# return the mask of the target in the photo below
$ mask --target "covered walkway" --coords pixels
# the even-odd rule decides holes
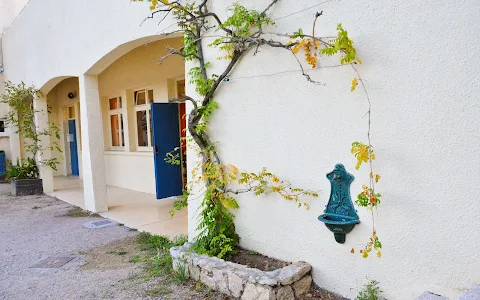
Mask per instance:
[[[108,211],[99,214],[103,217],[111,219],[123,224],[128,227],[155,234],[167,236],[187,235],[188,230],[187,225],[188,223],[187,210],[177,212],[174,217],[169,216],[169,211],[172,207],[175,197],[159,200],[155,199],[155,195],[112,186],[107,186],[108,202]],[[54,179],[54,192],[47,194],[61,200],[85,209],[84,196],[82,180],[77,177],[71,176],[56,176]]]

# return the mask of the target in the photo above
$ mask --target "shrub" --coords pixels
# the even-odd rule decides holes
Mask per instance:
[[[39,176],[39,169],[34,159],[30,158],[19,160],[18,158],[15,165],[10,161],[7,162],[6,173],[6,178],[10,180],[31,179],[37,179]]]

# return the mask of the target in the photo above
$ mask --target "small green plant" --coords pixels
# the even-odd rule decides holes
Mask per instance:
[[[378,286],[378,282],[374,280],[369,280],[367,284],[364,287],[359,293],[355,299],[356,300],[378,300],[385,299],[380,295],[382,292]]]
[[[25,159],[17,159],[16,164],[12,164],[12,161],[7,161],[6,172],[6,178],[9,180],[34,179],[37,179],[39,176],[39,170],[35,160],[31,158]]]
[[[175,281],[182,283],[187,281],[188,279],[188,271],[187,266],[185,262],[182,262],[177,264],[175,269],[173,272],[173,277]]]

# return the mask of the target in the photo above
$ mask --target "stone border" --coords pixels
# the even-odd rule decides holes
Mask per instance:
[[[201,282],[212,289],[227,295],[244,300],[256,299],[259,300],[292,300],[302,296],[309,291],[312,282],[311,271],[311,266],[304,262],[297,262],[277,270],[267,272],[230,262],[214,257],[210,257],[206,255],[200,255],[189,250],[193,243],[187,243],[182,246],[170,248],[170,253],[173,259],[173,269],[178,270],[184,268],[188,277]]]

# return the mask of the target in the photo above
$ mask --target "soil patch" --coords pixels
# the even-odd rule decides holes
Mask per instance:
[[[229,261],[239,264],[247,266],[250,268],[255,268],[264,271],[273,271],[282,268],[291,264],[292,263],[282,261],[277,259],[266,256],[254,251],[247,250],[242,248],[238,248],[237,252],[234,256],[229,259]]]
[[[348,299],[328,291],[317,286],[316,284],[312,283],[312,286],[310,290],[306,295],[299,299],[302,300],[348,300]]]
[[[97,247],[85,252],[79,252],[80,255],[84,255],[85,265],[82,267],[85,271],[104,270],[102,271],[131,269],[132,271],[127,279],[121,280],[119,288],[125,290],[134,290],[138,293],[134,299],[153,299],[174,300],[178,299],[201,300],[205,299],[216,300],[220,300],[229,299],[222,294],[214,291],[203,285],[192,280],[179,281],[177,277],[170,271],[156,269],[160,268],[162,263],[167,263],[163,267],[167,269],[171,267],[171,262],[168,251],[161,250],[162,246],[161,242],[166,243],[167,239],[163,237],[147,235],[141,232],[141,234],[114,241],[99,247]],[[151,261],[155,257],[156,263]]]
[[[86,264],[82,267],[85,269],[110,269],[127,267],[133,263],[140,262],[142,253],[137,242],[137,237],[135,236],[112,242],[108,244],[92,249],[85,253],[85,260]]]
[[[255,268],[264,271],[273,271],[282,268],[291,264],[292,263],[283,261],[263,255],[257,252],[248,250],[242,248],[238,248],[236,255],[227,260],[232,262],[247,266],[251,268]],[[321,288],[316,285],[317,284],[312,283],[312,287],[308,293],[299,300],[346,300],[348,299],[338,295]]]

